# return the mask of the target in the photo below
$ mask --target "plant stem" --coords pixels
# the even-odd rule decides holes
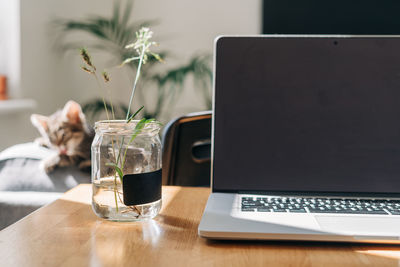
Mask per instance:
[[[128,109],[126,116],[126,120],[130,119],[129,118],[131,107],[131,106],[135,92],[135,91],[140,74],[141,68],[143,61],[143,60],[145,53],[146,48],[144,44],[142,47],[141,55],[140,56],[140,60],[138,66],[134,83],[132,90],[132,92],[130,98]]]
[[[102,99],[104,106],[108,122],[109,121],[110,121],[109,113],[108,110],[104,95],[105,95],[107,90],[103,87],[102,87],[100,82],[96,73],[94,73],[95,78],[97,83],[99,87],[103,89],[104,92],[102,94]],[[118,175],[114,174],[114,194],[116,209],[117,214],[119,210],[118,204],[117,193],[118,188],[117,183],[117,176]],[[113,120],[115,120],[115,115],[112,101],[112,97],[110,95],[110,101],[112,116]],[[114,143],[114,138],[112,137],[111,139],[113,156],[116,160],[116,155]]]
[[[107,120],[109,120],[109,114],[107,106],[105,99],[104,93],[101,93],[102,97],[103,104],[105,109]],[[94,76],[99,88],[103,88],[102,87],[96,74],[95,72],[94,75]]]
[[[140,134],[141,129],[140,131],[136,130],[137,124],[135,128],[135,133],[133,134],[126,147],[123,158],[121,162],[121,167],[122,171],[125,165],[127,152],[127,151],[129,147],[130,144],[134,141],[138,134]]]
[[[126,121],[130,120],[129,119],[130,112],[133,99],[139,78],[142,64],[143,64],[143,59],[145,54],[146,48],[145,44],[144,46],[143,44],[137,70],[135,80],[133,85],[132,92],[130,98],[128,109],[126,116]],[[126,159],[126,156],[127,150],[126,148],[123,159],[121,162],[121,170],[123,171]],[[119,158],[120,160],[122,146],[124,142],[124,136],[121,143],[121,146],[118,154],[117,163],[118,165]],[[131,142],[129,142],[128,145],[129,146]]]
[[[107,104],[106,104],[104,95],[106,94],[107,90],[102,86],[96,73],[97,72],[93,72],[94,76],[99,87],[100,88],[104,91],[102,94],[102,99],[104,106],[106,114],[107,120],[110,120],[109,112],[108,111]],[[111,95],[109,93],[110,97],[110,101],[112,116],[113,120],[115,120],[115,116],[112,99]],[[112,145],[113,155],[116,160],[116,156],[114,144],[114,139],[112,136],[112,141],[111,139]]]
[[[115,114],[113,104],[113,100],[110,92],[108,91],[109,96],[110,100],[111,109],[112,119],[115,120]]]
[[[117,214],[119,209],[118,208],[117,192],[118,189],[117,184],[117,175],[114,175],[114,185],[115,183],[114,190],[114,194],[115,200],[116,210]]]

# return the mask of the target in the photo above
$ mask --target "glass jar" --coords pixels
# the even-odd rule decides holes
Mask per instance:
[[[100,121],[95,123],[95,130],[96,134],[92,146],[92,184],[93,188],[92,203],[92,207],[97,216],[114,221],[133,221],[147,219],[155,217],[158,213],[161,207],[161,164],[162,160],[161,151],[161,142],[159,136],[160,125],[155,122],[146,123],[143,128],[136,127],[139,121],[133,121],[126,123],[125,121],[111,120],[109,121]]]

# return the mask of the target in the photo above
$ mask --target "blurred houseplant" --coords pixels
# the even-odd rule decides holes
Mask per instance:
[[[147,64],[143,66],[141,77],[142,81],[142,87],[146,87],[150,84],[155,85],[157,94],[150,96],[156,99],[154,109],[145,108],[143,111],[144,117],[150,117],[159,118],[162,113],[166,118],[183,90],[185,81],[191,76],[196,90],[200,90],[203,96],[204,105],[206,109],[211,109],[211,90],[212,72],[210,66],[210,55],[197,55],[192,57],[188,63],[174,68],[171,68],[164,72],[158,73],[151,72],[152,66],[157,60],[154,56],[149,55]],[[115,58],[115,62],[121,62],[128,58],[134,56],[133,51],[125,49],[131,40],[135,38],[134,33],[142,27],[147,26],[153,23],[149,21],[136,23],[130,21],[130,17],[132,9],[132,1],[128,0],[125,5],[121,5],[121,1],[115,0],[111,17],[97,16],[92,16],[82,20],[57,20],[56,23],[64,36],[74,32],[82,32],[87,34],[94,38],[97,42],[87,47],[109,53]],[[83,108],[85,112],[92,120],[98,117],[104,110],[103,100],[99,99],[95,99],[85,104]],[[64,51],[82,47],[83,43],[64,43],[60,46]],[[121,104],[116,112],[117,115],[126,114],[128,110],[127,106]],[[130,68],[132,72],[136,72],[137,65],[132,62],[127,62],[126,65]],[[168,51],[160,51],[160,56],[165,59],[168,55]],[[145,96],[142,96],[142,102],[147,103]],[[105,103],[109,106],[111,103]]]

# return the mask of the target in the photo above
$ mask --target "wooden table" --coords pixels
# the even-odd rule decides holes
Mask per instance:
[[[159,216],[147,222],[127,223],[111,222],[97,218],[91,209],[91,185],[81,185],[66,193],[60,200],[40,209],[0,232],[0,266],[199,266],[355,266],[359,265],[382,266],[399,266],[400,246],[394,246],[293,242],[265,242],[209,241],[199,237],[196,232],[210,190],[203,188],[163,187],[163,207]]]

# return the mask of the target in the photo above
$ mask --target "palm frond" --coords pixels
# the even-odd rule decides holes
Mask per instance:
[[[161,113],[164,106],[172,106],[172,103],[176,102],[178,98],[184,89],[184,85],[186,78],[192,75],[195,86],[196,89],[201,90],[206,104],[207,108],[211,109],[212,96],[211,95],[212,71],[210,65],[211,56],[207,55],[201,55],[192,57],[188,64],[169,70],[163,75],[157,74],[151,77],[152,80],[158,84],[159,94],[156,108],[151,117],[156,117]]]
[[[62,45],[58,47],[64,51],[75,50],[82,47],[86,47],[92,50],[102,51],[112,55],[115,60],[112,64],[115,66],[120,65],[123,61],[136,55],[134,50],[125,49],[125,46],[130,43],[136,38],[135,33],[144,26],[148,27],[152,25],[157,24],[158,20],[147,20],[130,22],[133,5],[133,0],[127,0],[124,5],[120,0],[115,0],[113,7],[112,12],[110,17],[102,16],[91,16],[81,20],[73,20],[61,19],[54,21],[55,27],[59,29],[59,33],[62,33],[61,38],[57,38]],[[146,118],[153,117],[157,118],[166,106],[172,106],[176,102],[183,91],[186,78],[192,75],[196,90],[201,90],[205,103],[209,109],[211,105],[211,90],[212,72],[210,66],[210,56],[195,56],[186,64],[169,70],[162,74],[151,74],[149,71],[158,60],[156,56],[150,54],[147,62],[143,67],[141,75],[143,83],[151,81],[157,85],[157,103],[154,110],[144,109],[143,113]],[[105,108],[101,99],[89,101],[84,107],[84,111],[93,119],[100,116]],[[89,42],[65,42],[67,36],[76,32],[85,33],[93,38],[94,41]],[[118,115],[127,113],[128,106],[120,105],[116,111]],[[137,61],[132,61],[125,64],[135,73],[137,66]],[[166,51],[157,52],[164,59],[170,54]]]
[[[112,54],[118,56],[118,60],[123,61],[126,57],[132,56],[132,52],[125,49],[125,46],[135,39],[135,32],[144,26],[149,26],[155,21],[153,20],[139,21],[135,23],[129,23],[132,9],[132,1],[126,1],[126,6],[121,6],[120,1],[116,1],[115,0],[111,17],[97,16],[92,16],[82,20],[58,20],[54,21],[63,33],[64,31],[64,36],[74,32],[84,32],[98,40],[107,43],[104,46],[103,51],[110,52],[110,47],[112,50]],[[85,46],[90,47],[81,43],[80,47]],[[63,46],[67,49],[72,46]]]

